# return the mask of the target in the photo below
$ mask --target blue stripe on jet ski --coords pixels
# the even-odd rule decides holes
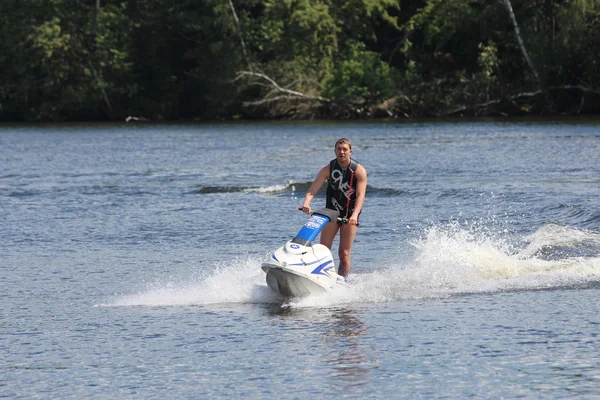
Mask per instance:
[[[333,266],[333,262],[330,260],[320,265],[311,272],[311,274],[330,276],[329,273],[334,267]]]

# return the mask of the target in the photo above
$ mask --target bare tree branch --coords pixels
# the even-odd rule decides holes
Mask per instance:
[[[324,102],[330,102],[330,100],[319,96],[311,96],[301,92],[288,89],[282,87],[270,77],[264,74],[250,71],[241,71],[236,78],[236,80],[240,79],[246,76],[251,76],[261,78],[265,80],[270,83],[270,84],[276,92],[286,93],[287,95],[292,96],[298,97],[311,100],[316,100]],[[267,100],[267,98],[272,92],[259,101]],[[286,97],[281,97],[278,99],[282,99]]]
[[[111,114],[113,113],[113,108],[111,104],[110,100],[104,88],[100,85],[99,85],[101,93],[103,97],[105,103],[108,109]],[[100,79],[95,69],[94,68],[92,63],[88,59],[88,65],[90,68],[94,76],[100,84]]]
[[[545,93],[541,90],[531,92],[524,92],[511,96],[507,99],[497,99],[477,104],[459,107],[443,113],[438,114],[438,116],[445,116],[455,114],[464,111],[481,108],[485,108],[492,105],[500,104],[507,101],[513,102],[520,99],[531,98]],[[584,93],[594,94],[600,96],[600,90],[595,89],[579,85],[562,85],[564,86],[549,87],[548,90],[578,90]],[[583,105],[583,96],[582,98],[580,108],[579,113]]]
[[[521,35],[518,23],[515,16],[510,0],[499,0],[504,6],[507,10],[520,48],[523,55],[531,71],[546,99],[547,103],[549,106],[552,104],[552,100],[541,79],[533,62],[530,57]]]
[[[276,102],[283,100],[294,101],[300,100],[304,100],[304,99],[296,96],[284,95],[280,95],[282,96],[277,96],[268,98],[264,98],[260,100],[245,102],[242,104],[245,106],[254,106],[266,104]]]
[[[391,65],[392,60],[396,53],[400,48],[403,43],[412,35],[414,31],[410,30],[412,31],[410,31],[404,35],[404,37],[399,40],[398,41],[394,49],[391,53],[388,59],[388,65]]]
[[[242,32],[239,20],[232,0],[228,0],[229,5],[231,9],[238,31],[238,32],[240,39],[242,50],[244,57],[249,68],[252,69],[248,56],[246,49],[246,46],[244,41]]]
[[[564,86],[554,87],[550,88],[553,89],[557,89],[570,90],[574,89],[579,90],[585,93],[590,93],[598,95],[600,95],[600,90],[591,88],[585,86],[579,85],[562,85]]]

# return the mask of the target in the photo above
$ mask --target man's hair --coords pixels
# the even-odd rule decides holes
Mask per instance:
[[[337,145],[340,144],[348,144],[350,150],[352,149],[352,145],[350,140],[346,138],[341,138],[336,141],[334,148],[337,148]]]

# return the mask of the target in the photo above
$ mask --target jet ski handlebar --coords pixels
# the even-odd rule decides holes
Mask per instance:
[[[328,217],[331,222],[335,221],[340,224],[347,224],[349,220],[345,217],[340,217],[338,216],[338,212],[334,210],[325,208],[323,208],[316,211],[312,211],[308,213],[309,215],[318,214]],[[302,207],[298,207],[298,210],[302,211]]]

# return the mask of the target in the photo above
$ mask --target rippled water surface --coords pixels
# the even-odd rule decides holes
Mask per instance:
[[[600,125],[599,121],[530,121],[375,123],[287,123],[269,124],[0,126],[0,398],[338,398],[599,398],[600,392]],[[297,233],[306,216],[296,210],[318,169],[334,157],[333,142],[343,135],[353,140],[354,156],[369,172],[368,194],[354,248],[350,291],[293,301],[277,298],[267,287],[260,265],[270,252]],[[325,203],[322,193],[314,200],[313,207]]]

